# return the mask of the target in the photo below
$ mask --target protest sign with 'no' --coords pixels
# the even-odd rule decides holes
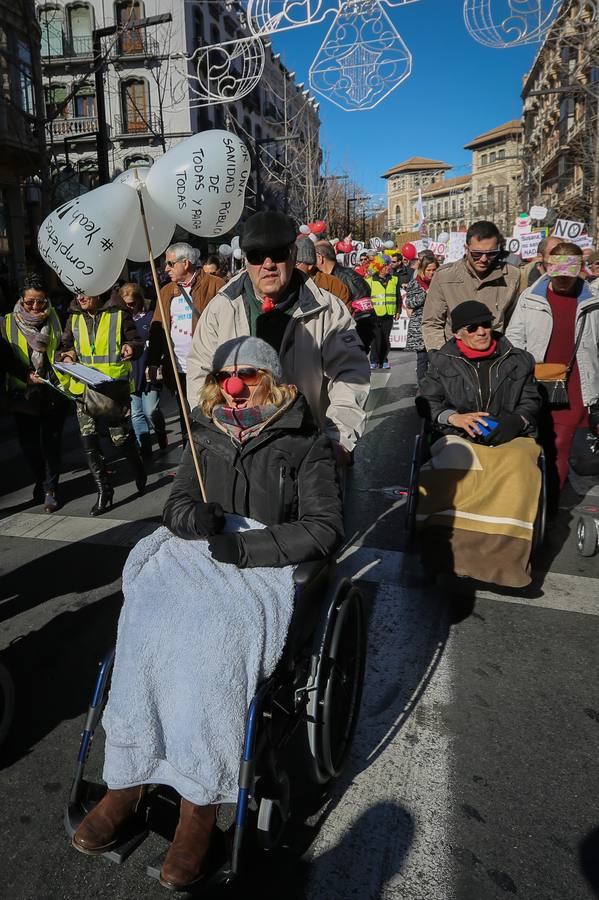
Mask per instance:
[[[233,228],[243,212],[245,190],[250,172],[249,154],[242,142],[234,135],[221,129],[193,135],[160,158],[149,170],[139,169],[136,174],[126,173],[111,184],[103,186],[59,207],[44,220],[38,234],[38,245],[41,256],[69,290],[90,295],[102,293],[114,284],[128,258],[138,261],[148,260],[149,254],[143,250],[145,238],[138,190],[143,199],[153,255],[158,256],[168,245],[176,223],[197,236],[218,237]]]

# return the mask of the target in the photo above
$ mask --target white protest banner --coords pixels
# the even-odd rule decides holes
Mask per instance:
[[[348,267],[354,268],[358,265],[359,259],[359,251],[353,249],[351,252],[343,254],[343,260],[342,265]]]
[[[406,347],[409,319],[403,308],[402,311],[401,316],[399,320],[394,320],[389,340],[390,340],[390,348],[400,350]]]
[[[523,259],[532,259],[537,255],[539,242],[543,239],[543,232],[533,232],[535,233],[522,234],[520,241],[521,245],[520,254]]]
[[[370,248],[375,250],[379,250],[383,249],[384,243],[380,237],[370,237]]]
[[[445,256],[446,252],[446,243],[440,242],[432,241],[429,248],[435,256]]]
[[[446,249],[445,262],[454,262],[463,258],[465,249],[466,239],[466,232],[451,232],[449,238]]]
[[[581,235],[585,228],[585,224],[582,222],[562,219],[558,219],[555,223],[552,236],[563,238],[565,240],[569,240],[573,241]]]
[[[588,249],[594,246],[593,240],[590,235],[586,234],[582,234],[578,237],[574,239],[573,238],[573,242],[582,249]]]
[[[520,254],[521,248],[521,238],[516,236],[506,239],[505,249],[507,253]]]

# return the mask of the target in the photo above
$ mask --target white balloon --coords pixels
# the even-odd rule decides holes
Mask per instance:
[[[175,229],[175,222],[171,219],[167,218],[157,206],[145,188],[145,181],[150,170],[149,166],[128,170],[114,179],[114,183],[124,183],[136,191],[140,181],[145,214],[151,245],[153,258],[157,258],[166,250],[170,243]],[[139,262],[148,261],[149,256],[143,223],[139,215],[139,220],[134,230],[128,255],[129,260]]]
[[[139,220],[139,203],[136,193],[126,185],[112,183],[100,187],[61,205],[43,221],[38,234],[38,248],[43,259],[56,273],[66,287],[74,293],[80,292],[93,296],[109,289],[116,281],[126,261],[134,229]]]
[[[337,254],[336,257],[336,261],[341,264],[345,263],[344,262],[344,254]]]
[[[233,251],[231,246],[227,244],[221,244],[218,249],[218,254],[224,257],[229,257]]]
[[[242,259],[243,255],[242,250],[238,247],[233,250],[233,255],[235,259],[240,260]]]
[[[230,243],[232,249],[234,250],[239,249],[240,243],[240,237],[236,235],[232,239]]]
[[[299,232],[304,235],[308,235],[311,233],[310,230],[309,226],[305,224],[304,224],[299,227]]]
[[[383,246],[387,249],[393,249],[395,246],[394,242],[392,241],[386,241]]]
[[[441,232],[437,237],[437,241],[440,243],[446,243],[449,241],[450,237],[449,233],[445,232]]]
[[[245,190],[250,173],[250,158],[247,149],[237,136],[224,130],[212,130],[193,135],[180,143],[155,162],[147,176],[146,185],[148,193],[164,215],[195,235],[207,237],[216,237],[230,231],[238,221],[243,211]]]
[[[319,238],[316,234],[310,233],[308,237],[314,243],[318,242]]]

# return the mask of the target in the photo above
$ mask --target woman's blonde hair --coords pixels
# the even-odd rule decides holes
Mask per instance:
[[[429,256],[424,256],[419,262],[417,269],[417,274],[423,277],[426,270],[430,265],[435,265],[435,272],[440,266],[439,261]]]
[[[256,390],[253,399],[253,405],[273,404],[280,407],[292,400],[295,395],[295,389],[291,386],[284,384],[278,384],[270,371],[259,369],[259,373],[263,378]],[[199,405],[203,414],[210,419],[215,407],[226,402],[224,395],[214,376],[211,372],[207,377],[199,396]]]
[[[119,295],[122,300],[126,293],[131,293],[135,299],[136,305],[138,305],[140,310],[145,309],[145,297],[142,289],[138,284],[130,282],[122,285],[119,290]]]

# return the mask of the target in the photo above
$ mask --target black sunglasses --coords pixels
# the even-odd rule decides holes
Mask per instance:
[[[487,320],[487,321],[469,325],[465,326],[466,330],[469,334],[473,334],[481,327],[487,330],[492,330],[492,320]]]
[[[491,260],[496,258],[504,252],[501,249],[489,251],[484,251],[472,250],[468,247],[468,251],[474,260],[479,260],[483,257],[486,257]]]
[[[259,370],[252,367],[244,367],[236,369],[234,372],[223,370],[212,373],[215,380],[219,385],[231,377],[238,377],[244,384],[252,386],[256,384],[259,378]]]
[[[247,261],[252,265],[262,265],[267,258],[274,263],[280,263],[285,262],[290,258],[291,250],[291,246],[282,246],[268,249],[248,249],[245,253]]]

